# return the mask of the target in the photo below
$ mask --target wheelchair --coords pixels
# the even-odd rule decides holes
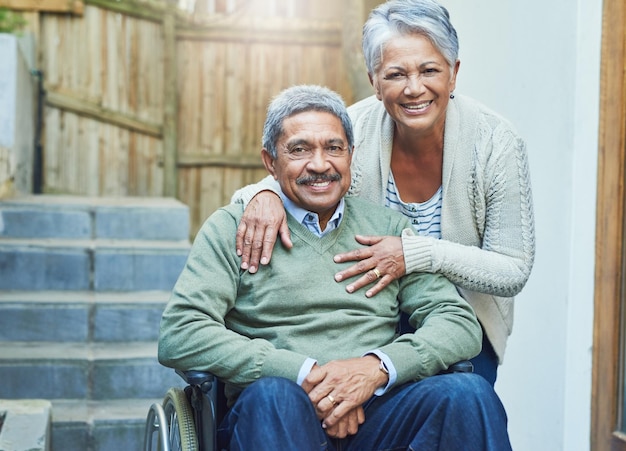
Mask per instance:
[[[223,383],[210,373],[201,371],[187,371],[175,370],[177,374],[183,378],[187,385],[184,389],[174,387],[169,389],[162,404],[155,403],[150,407],[146,421],[144,440],[144,451],[151,451],[155,449],[159,451],[217,451],[216,437],[217,428],[226,414],[227,408]],[[438,374],[458,372],[473,372],[473,364],[466,360],[454,364]]]

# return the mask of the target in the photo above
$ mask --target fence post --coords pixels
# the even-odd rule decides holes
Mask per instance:
[[[163,160],[164,178],[163,195],[169,197],[177,197],[178,187],[177,159],[177,72],[176,49],[176,22],[177,0],[167,0],[165,12],[163,18],[164,62],[164,92],[163,125]]]
[[[371,9],[370,6],[381,2],[373,0],[344,0],[343,3],[342,49],[345,68],[353,97],[350,101],[355,102],[369,96],[373,93],[372,88],[369,82],[361,48],[362,27]]]

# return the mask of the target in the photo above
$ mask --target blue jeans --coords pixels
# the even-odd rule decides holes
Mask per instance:
[[[498,358],[486,334],[483,329],[483,339],[481,352],[477,356],[470,360],[474,366],[474,373],[478,374],[485,378],[494,387],[497,377],[497,373],[499,362]]]
[[[420,450],[511,451],[507,430],[507,419],[505,411],[493,388],[482,377],[469,373],[455,373],[436,376],[398,387],[380,397],[373,397],[364,405],[365,423],[360,426],[356,435],[343,439],[332,439],[326,435],[304,390],[296,384],[284,378],[263,378],[246,388],[226,416],[218,431],[218,447],[232,451],[245,450],[285,449],[301,451],[312,450],[346,451],[403,450]]]

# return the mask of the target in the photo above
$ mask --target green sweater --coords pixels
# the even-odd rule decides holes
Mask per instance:
[[[180,369],[208,370],[229,384],[230,394],[236,396],[238,391],[261,377],[277,376],[295,380],[307,356],[316,359],[320,365],[332,360],[357,357],[377,348],[389,356],[397,372],[396,385],[430,376],[458,361],[474,357],[481,349],[481,330],[472,309],[460,296],[454,286],[444,276],[422,273],[408,275],[394,282],[374,298],[365,298],[365,289],[349,295],[343,284],[334,282],[333,276],[338,270],[351,264],[337,264],[332,261],[335,254],[353,249],[357,246],[354,235],[399,235],[409,222],[400,214],[357,198],[346,198],[345,214],[339,228],[320,239],[287,215],[294,245],[291,250],[276,245],[269,265],[260,267],[255,275],[239,269],[240,259],[235,252],[236,229],[243,212],[242,205],[231,205],[218,210],[207,220],[197,235],[185,267],[178,280],[162,317],[159,344],[159,360],[164,365]],[[395,332],[400,310],[408,312],[417,332],[397,337]]]

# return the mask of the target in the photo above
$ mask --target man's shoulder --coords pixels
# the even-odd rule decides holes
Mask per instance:
[[[244,212],[244,205],[240,203],[232,203],[219,208],[212,213],[205,221],[202,228],[205,228],[217,225],[219,227],[221,227],[228,223],[232,223],[237,226]]]
[[[400,213],[396,211],[381,205],[359,197],[345,196],[347,217],[360,222],[365,221],[369,221],[375,224],[389,224],[390,227],[404,227],[409,225],[407,218]]]

